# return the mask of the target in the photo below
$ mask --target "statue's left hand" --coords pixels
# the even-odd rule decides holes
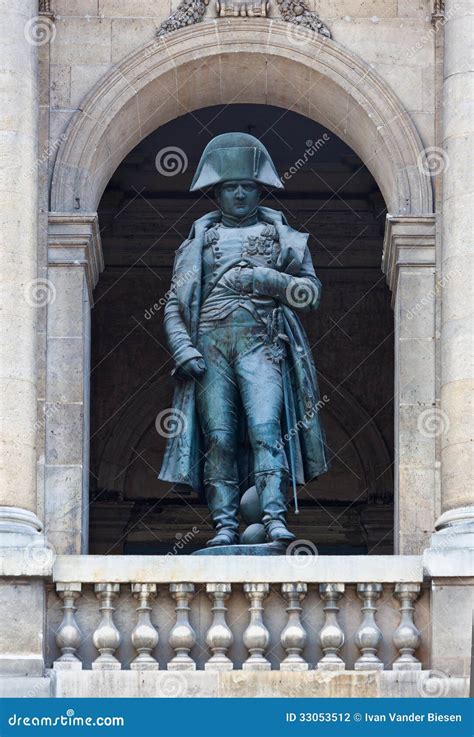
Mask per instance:
[[[227,281],[232,287],[238,291],[243,291],[250,294],[253,290],[253,277],[254,269],[251,267],[244,266],[246,267],[235,267],[228,272],[227,277]]]
[[[179,380],[188,380],[191,378],[197,379],[206,371],[207,367],[203,358],[191,358],[182,365],[175,368],[174,376]]]
[[[251,292],[253,288],[253,268],[249,267],[245,267],[241,269],[239,276],[239,280],[245,292]]]

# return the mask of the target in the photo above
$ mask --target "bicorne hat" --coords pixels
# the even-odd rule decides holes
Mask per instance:
[[[252,180],[268,187],[283,188],[271,158],[265,146],[256,138],[249,134],[234,132],[219,135],[212,139],[205,148],[200,160],[191,186],[190,191],[207,188],[222,182],[232,180]]]

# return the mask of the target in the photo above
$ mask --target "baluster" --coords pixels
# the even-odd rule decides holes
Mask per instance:
[[[420,594],[420,584],[396,583],[394,591],[394,597],[400,601],[400,623],[393,636],[393,641],[400,654],[393,664],[393,670],[422,670],[422,664],[414,655],[415,650],[420,646],[421,640],[421,635],[413,620],[414,606],[416,600]]]
[[[75,617],[76,608],[75,602],[81,595],[81,591],[82,587],[81,583],[56,583],[56,590],[57,594],[62,601],[63,618],[56,634],[56,643],[62,654],[53,664],[54,670],[82,670],[82,663],[76,653],[81,644],[82,634]]]
[[[335,583],[319,585],[319,592],[324,604],[325,622],[319,634],[319,639],[322,650],[324,654],[321,660],[317,664],[317,669],[326,670],[345,670],[345,664],[340,655],[340,651],[344,644],[345,639],[344,634],[338,622],[337,616],[339,609],[337,603],[344,593],[346,585]]]
[[[309,664],[302,658],[302,652],[305,646],[307,638],[306,632],[301,622],[300,617],[302,609],[301,604],[307,592],[307,584],[303,583],[284,583],[281,587],[282,593],[288,603],[287,609],[288,617],[287,623],[281,634],[281,643],[287,654],[285,658],[280,665],[280,670],[285,671],[303,671],[309,669]]]
[[[264,655],[269,642],[269,633],[263,621],[263,600],[269,595],[269,584],[250,584],[244,584],[244,591],[247,598],[250,602],[249,610],[250,614],[250,621],[243,635],[243,641],[249,652],[249,656],[242,666],[242,670],[271,670],[271,665]]]
[[[192,659],[189,654],[196,641],[196,635],[189,621],[189,613],[190,609],[189,605],[194,595],[195,589],[194,584],[186,583],[178,583],[176,584],[170,584],[170,594],[175,600],[176,622],[169,636],[169,643],[175,651],[175,656],[167,665],[167,670],[196,670],[196,664]]]
[[[377,583],[371,584],[369,583],[357,584],[357,593],[362,602],[362,607],[363,621],[356,634],[356,643],[362,654],[355,663],[354,669],[359,670],[383,670],[384,666],[382,662],[376,654],[382,639],[382,633],[375,621],[375,613],[377,609],[375,603],[380,596],[383,590],[382,584]]]
[[[99,624],[93,635],[93,641],[94,645],[100,654],[92,663],[92,669],[105,669],[103,670],[121,669],[121,664],[114,654],[120,643],[121,639],[120,634],[113,621],[113,612],[116,610],[113,604],[119,595],[120,591],[120,584],[115,584],[106,583],[102,584],[95,584],[94,590],[99,602],[99,610],[101,613],[101,619]]]
[[[137,601],[137,623],[131,634],[131,641],[138,654],[136,658],[130,663],[130,669],[135,670],[158,670],[159,666],[158,662],[151,654],[158,644],[159,638],[157,630],[152,624],[150,616],[152,609],[152,603],[157,594],[157,588],[156,584],[149,584],[135,583],[131,585],[132,594]]]
[[[233,635],[226,621],[226,610],[225,602],[229,597],[231,593],[231,584],[206,584],[206,591],[212,602],[213,621],[206,635],[206,642],[213,654],[209,660],[205,663],[205,670],[222,671],[233,670],[233,663],[226,654],[233,641]]]

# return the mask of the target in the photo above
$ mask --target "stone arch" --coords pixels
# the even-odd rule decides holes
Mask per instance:
[[[389,212],[396,215],[423,214],[432,212],[431,180],[418,164],[423,145],[412,121],[391,89],[362,59],[333,41],[309,31],[300,30],[296,43],[287,24],[278,20],[257,18],[208,21],[196,28],[191,26],[149,43],[127,57],[100,80],[71,119],[66,138],[59,150],[53,173],[50,208],[55,212],[95,211],[107,183],[120,162],[148,134],[173,118],[198,108],[231,102],[266,103],[297,111],[325,126],[336,134],[356,152],[374,176],[382,192]]]

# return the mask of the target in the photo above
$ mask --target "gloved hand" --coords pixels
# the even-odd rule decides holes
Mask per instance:
[[[286,287],[290,279],[289,275],[282,274],[274,269],[262,266],[257,266],[254,271],[254,278],[255,290],[257,294],[264,296],[280,298]]]
[[[250,293],[253,289],[253,268],[249,267],[242,267],[240,271],[238,278],[242,286],[242,288],[245,292]]]
[[[253,278],[254,268],[245,266],[243,267],[236,266],[227,272],[224,277],[223,282],[238,292],[243,292],[249,295],[253,290]]]
[[[203,358],[191,358],[180,366],[176,367],[173,374],[176,379],[181,380],[197,379],[208,369]]]

